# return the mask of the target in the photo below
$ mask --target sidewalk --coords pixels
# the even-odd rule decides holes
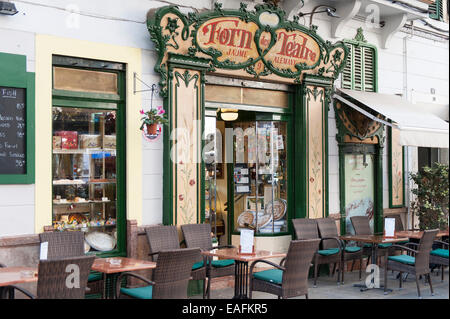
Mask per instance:
[[[358,276],[358,271],[345,272],[345,281],[344,285],[337,285],[336,281],[337,277],[322,276],[317,279],[317,288],[313,288],[313,280],[309,279],[309,298],[312,299],[418,299],[416,284],[414,276],[409,275],[406,281],[403,281],[403,289],[399,289],[399,282],[396,278],[398,272],[389,272],[388,277],[388,288],[394,290],[387,295],[384,295],[384,291],[379,289],[374,289],[362,292],[357,287],[353,287],[354,284],[363,283],[366,274],[362,274],[363,281],[359,281]],[[423,299],[449,299],[449,270],[446,268],[444,282],[441,282],[441,277],[435,270],[431,275],[432,283],[434,291],[434,296],[431,296],[429,285],[424,283],[423,277],[419,282],[421,294]],[[225,288],[211,291],[211,299],[232,299],[234,292],[234,288]],[[259,292],[254,292],[253,299],[276,299],[277,296]],[[381,282],[383,285],[384,272],[385,271],[381,270]],[[198,295],[191,298],[194,299],[202,299]],[[303,299],[306,297],[302,296],[297,299]]]

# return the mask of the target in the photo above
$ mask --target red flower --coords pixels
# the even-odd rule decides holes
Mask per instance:
[[[184,196],[183,195],[179,195],[179,200],[182,201],[184,200]]]
[[[180,165],[183,165],[183,161],[181,159],[179,162]]]
[[[196,185],[194,184],[196,183],[194,179],[191,179],[189,182],[190,186]]]
[[[314,182],[314,178],[312,176],[310,179],[311,184],[312,183]]]
[[[319,189],[318,192],[318,194],[321,194],[321,189]]]
[[[319,167],[321,164],[320,160],[318,163]]]

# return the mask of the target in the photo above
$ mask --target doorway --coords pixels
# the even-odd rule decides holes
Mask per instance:
[[[291,123],[289,114],[276,114],[269,112],[243,110],[236,106],[238,110],[237,119],[233,121],[223,121],[221,117],[221,109],[207,109],[205,119],[205,142],[206,146],[204,150],[205,170],[205,222],[211,223],[212,232],[221,244],[232,244],[231,236],[240,234],[241,229],[253,229],[256,236],[272,236],[287,235],[289,231],[290,200],[292,196],[287,196],[291,190],[290,183],[290,173],[291,165],[288,152],[291,141]]]

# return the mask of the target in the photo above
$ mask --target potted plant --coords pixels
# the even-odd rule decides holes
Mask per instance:
[[[167,124],[168,120],[165,114],[165,111],[162,106],[160,106],[155,109],[152,109],[146,112],[142,110],[140,110],[140,114],[143,115],[142,120],[141,118],[142,124],[139,130],[144,130],[144,127],[148,128],[147,129],[147,133],[151,135],[155,135],[157,134],[158,124]]]
[[[449,181],[448,176],[449,166],[445,164],[436,163],[431,167],[424,167],[422,171],[414,174],[410,174],[410,177],[413,181],[418,186],[410,191],[417,197],[411,204],[411,208],[413,212],[419,219],[419,227],[421,230],[434,229],[438,228],[442,230],[448,229],[449,199]]]

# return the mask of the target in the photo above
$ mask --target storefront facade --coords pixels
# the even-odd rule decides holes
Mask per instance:
[[[240,228],[253,225],[257,233],[257,246],[283,250],[292,238],[292,218],[335,217],[342,233],[346,231],[347,208],[359,199],[351,195],[352,164],[360,163],[372,185],[365,190],[372,201],[375,231],[382,229],[382,215],[401,212],[405,223],[412,223],[407,214],[408,192],[407,171],[413,171],[417,165],[417,148],[399,146],[395,131],[378,122],[366,122],[333,97],[337,88],[399,94],[427,103],[430,88],[435,89],[436,104],[448,104],[448,75],[434,75],[448,60],[448,41],[427,38],[419,33],[411,33],[411,40],[403,38],[410,29],[396,31],[385,49],[386,39],[355,17],[345,20],[343,8],[338,8],[342,15],[343,26],[317,15],[311,28],[306,26],[308,18],[299,18],[285,3],[278,7],[253,1],[217,3],[214,7],[207,1],[172,1],[180,7],[161,7],[159,2],[147,4],[136,1],[126,9],[112,5],[110,15],[102,16],[98,8],[80,6],[78,13],[16,2],[19,11],[28,15],[0,16],[0,33],[5,40],[0,42],[0,87],[26,89],[26,152],[27,168],[18,180],[0,170],[0,259],[10,259],[16,264],[35,262],[39,252],[37,234],[54,229],[71,220],[70,214],[86,214],[89,219],[77,221],[79,227],[106,233],[117,240],[115,247],[101,255],[119,254],[145,257],[146,243],[143,228],[150,225],[216,222],[221,243],[237,244]],[[266,137],[265,147],[275,147],[277,155],[264,162],[257,156],[250,162],[248,144],[243,144],[244,160],[236,163],[234,147],[227,150],[227,141],[241,137],[247,142],[249,135],[236,133],[236,128],[254,130],[256,140]],[[163,105],[170,119],[158,139],[147,139],[140,130],[140,110]],[[210,150],[206,133],[222,132],[223,160],[212,167],[205,159],[203,150]],[[367,47],[365,59],[374,68],[366,73],[363,88],[355,78],[358,68],[357,48]],[[58,149],[58,136],[65,131],[77,131],[77,147]],[[85,177],[82,185],[65,185],[63,180],[74,180],[73,163]],[[220,115],[228,109],[237,110],[238,119],[225,122]],[[280,212],[265,222],[260,212],[271,206]],[[35,18],[33,12],[55,17],[53,22]],[[305,0],[304,12],[310,12],[317,3]],[[346,118],[365,125],[345,126]],[[197,14],[185,6],[208,10]],[[95,144],[83,148],[81,138]],[[102,79],[103,86],[97,88],[93,79]],[[153,84],[158,87],[159,95],[150,90]],[[75,193],[65,190],[74,186],[78,189]],[[431,57],[423,57],[424,50],[430,51]],[[227,128],[236,134],[227,137]],[[274,162],[278,163],[276,171],[270,167]],[[109,140],[112,144],[107,148],[103,143]],[[113,117],[114,126],[106,123]],[[76,119],[69,123],[68,114]],[[419,67],[425,61],[429,67]],[[77,77],[84,80],[71,83]]]

